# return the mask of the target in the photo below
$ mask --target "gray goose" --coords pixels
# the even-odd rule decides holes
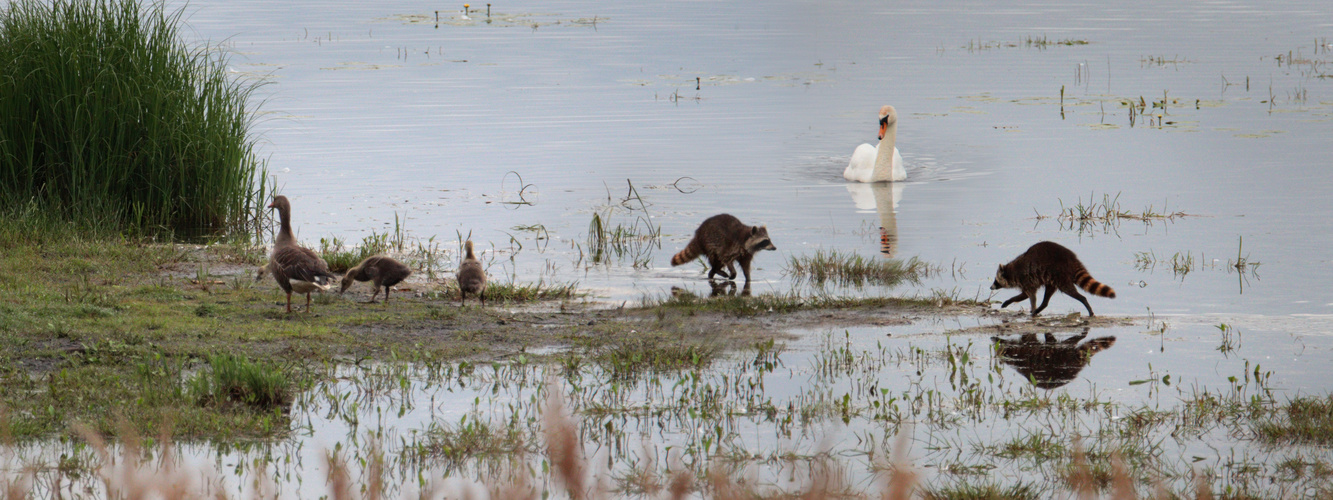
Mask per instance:
[[[266,271],[272,274],[280,287],[287,295],[287,313],[291,313],[291,296],[293,292],[306,294],[307,300],[306,312],[310,312],[311,292],[328,290],[335,275],[330,272],[326,263],[314,251],[300,246],[295,240],[290,223],[290,203],[286,197],[280,195],[275,197],[267,208],[279,210],[281,225],[280,231],[275,240],[273,251],[269,262],[261,272]]]
[[[355,281],[371,281],[374,285],[375,291],[369,302],[374,303],[380,289],[384,289],[386,305],[389,301],[390,287],[399,283],[412,273],[409,267],[390,257],[377,255],[365,259],[354,267],[348,270],[341,282],[340,293],[345,292]]]
[[[460,292],[460,307],[464,305],[466,295],[470,293],[478,296],[483,307],[485,303],[484,293],[486,285],[486,276],[482,265],[475,255],[472,240],[466,240],[465,249],[466,254],[458,269],[457,276]]]

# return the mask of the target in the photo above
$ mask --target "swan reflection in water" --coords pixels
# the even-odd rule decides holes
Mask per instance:
[[[898,232],[896,220],[896,211],[905,183],[897,182],[879,182],[877,183],[848,183],[846,187],[855,205],[858,210],[874,210],[878,213],[880,220],[880,252],[884,257],[892,258],[896,256],[898,248]]]
[[[1053,333],[1044,333],[1044,340],[1039,340],[1037,334],[1024,334],[1018,339],[1007,339],[999,337],[992,337],[996,355],[1001,362],[1011,366],[1036,386],[1043,389],[1052,389],[1060,387],[1075,379],[1095,354],[1111,347],[1116,341],[1115,336],[1105,336],[1082,342],[1087,336],[1090,329],[1084,328],[1081,333],[1059,341]]]

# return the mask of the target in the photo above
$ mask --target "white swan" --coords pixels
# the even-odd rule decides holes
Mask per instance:
[[[907,179],[902,159],[896,147],[897,114],[894,107],[886,105],[881,108],[879,115],[880,130],[879,134],[880,142],[878,146],[863,144],[856,148],[847,167],[844,171],[844,178],[850,181],[863,182],[899,181]]]

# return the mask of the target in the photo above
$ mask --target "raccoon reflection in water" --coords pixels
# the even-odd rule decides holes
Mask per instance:
[[[1095,338],[1085,343],[1081,343],[1088,335],[1089,329],[1085,327],[1080,334],[1058,341],[1052,333],[1044,333],[1044,341],[1038,339],[1037,334],[1025,334],[1016,340],[992,337],[997,358],[1002,362],[1012,367],[1039,388],[1052,389],[1060,387],[1075,379],[1084,368],[1088,366],[1094,354],[1111,348],[1117,339],[1113,336],[1107,336]]]
[[[879,216],[880,224],[880,254],[891,259],[896,256],[898,248],[898,232],[896,220],[896,210],[901,199],[904,183],[898,182],[878,182],[876,183],[848,183],[846,187],[857,210],[862,211],[875,210]]]
[[[730,280],[726,281],[710,281],[710,297],[735,297],[737,292],[735,282]],[[751,296],[751,290],[750,283],[747,281],[743,286],[740,292],[740,296],[745,297]]]

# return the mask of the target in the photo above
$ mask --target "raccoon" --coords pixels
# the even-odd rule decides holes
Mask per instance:
[[[1010,262],[999,266],[991,290],[1005,288],[1019,288],[1021,293],[1003,302],[1001,309],[1024,298],[1029,299],[1032,307],[1031,315],[1035,316],[1044,309],[1057,289],[1081,302],[1087,309],[1090,316],[1094,316],[1093,310],[1084,296],[1077,292],[1076,285],[1093,294],[1113,299],[1117,296],[1112,288],[1093,279],[1072,251],[1056,243],[1045,241],[1035,244],[1022,254]],[[1036,304],[1036,291],[1044,285],[1045,289],[1044,297],[1040,306]]]
[[[730,280],[734,280],[737,274],[733,263],[739,262],[744,273],[746,284],[750,283],[750,266],[755,253],[761,250],[776,250],[769,237],[766,226],[747,226],[730,214],[719,214],[705,220],[696,231],[693,238],[682,251],[674,255],[671,261],[672,266],[679,266],[695,259],[702,255],[708,258],[710,268],[708,277],[711,281],[715,275],[720,274]]]
[[[479,297],[481,304],[485,306],[485,298],[486,276],[482,265],[475,255],[472,240],[467,240],[465,244],[465,258],[460,264],[456,277],[460,291],[460,307],[464,305],[466,295],[471,293]]]

